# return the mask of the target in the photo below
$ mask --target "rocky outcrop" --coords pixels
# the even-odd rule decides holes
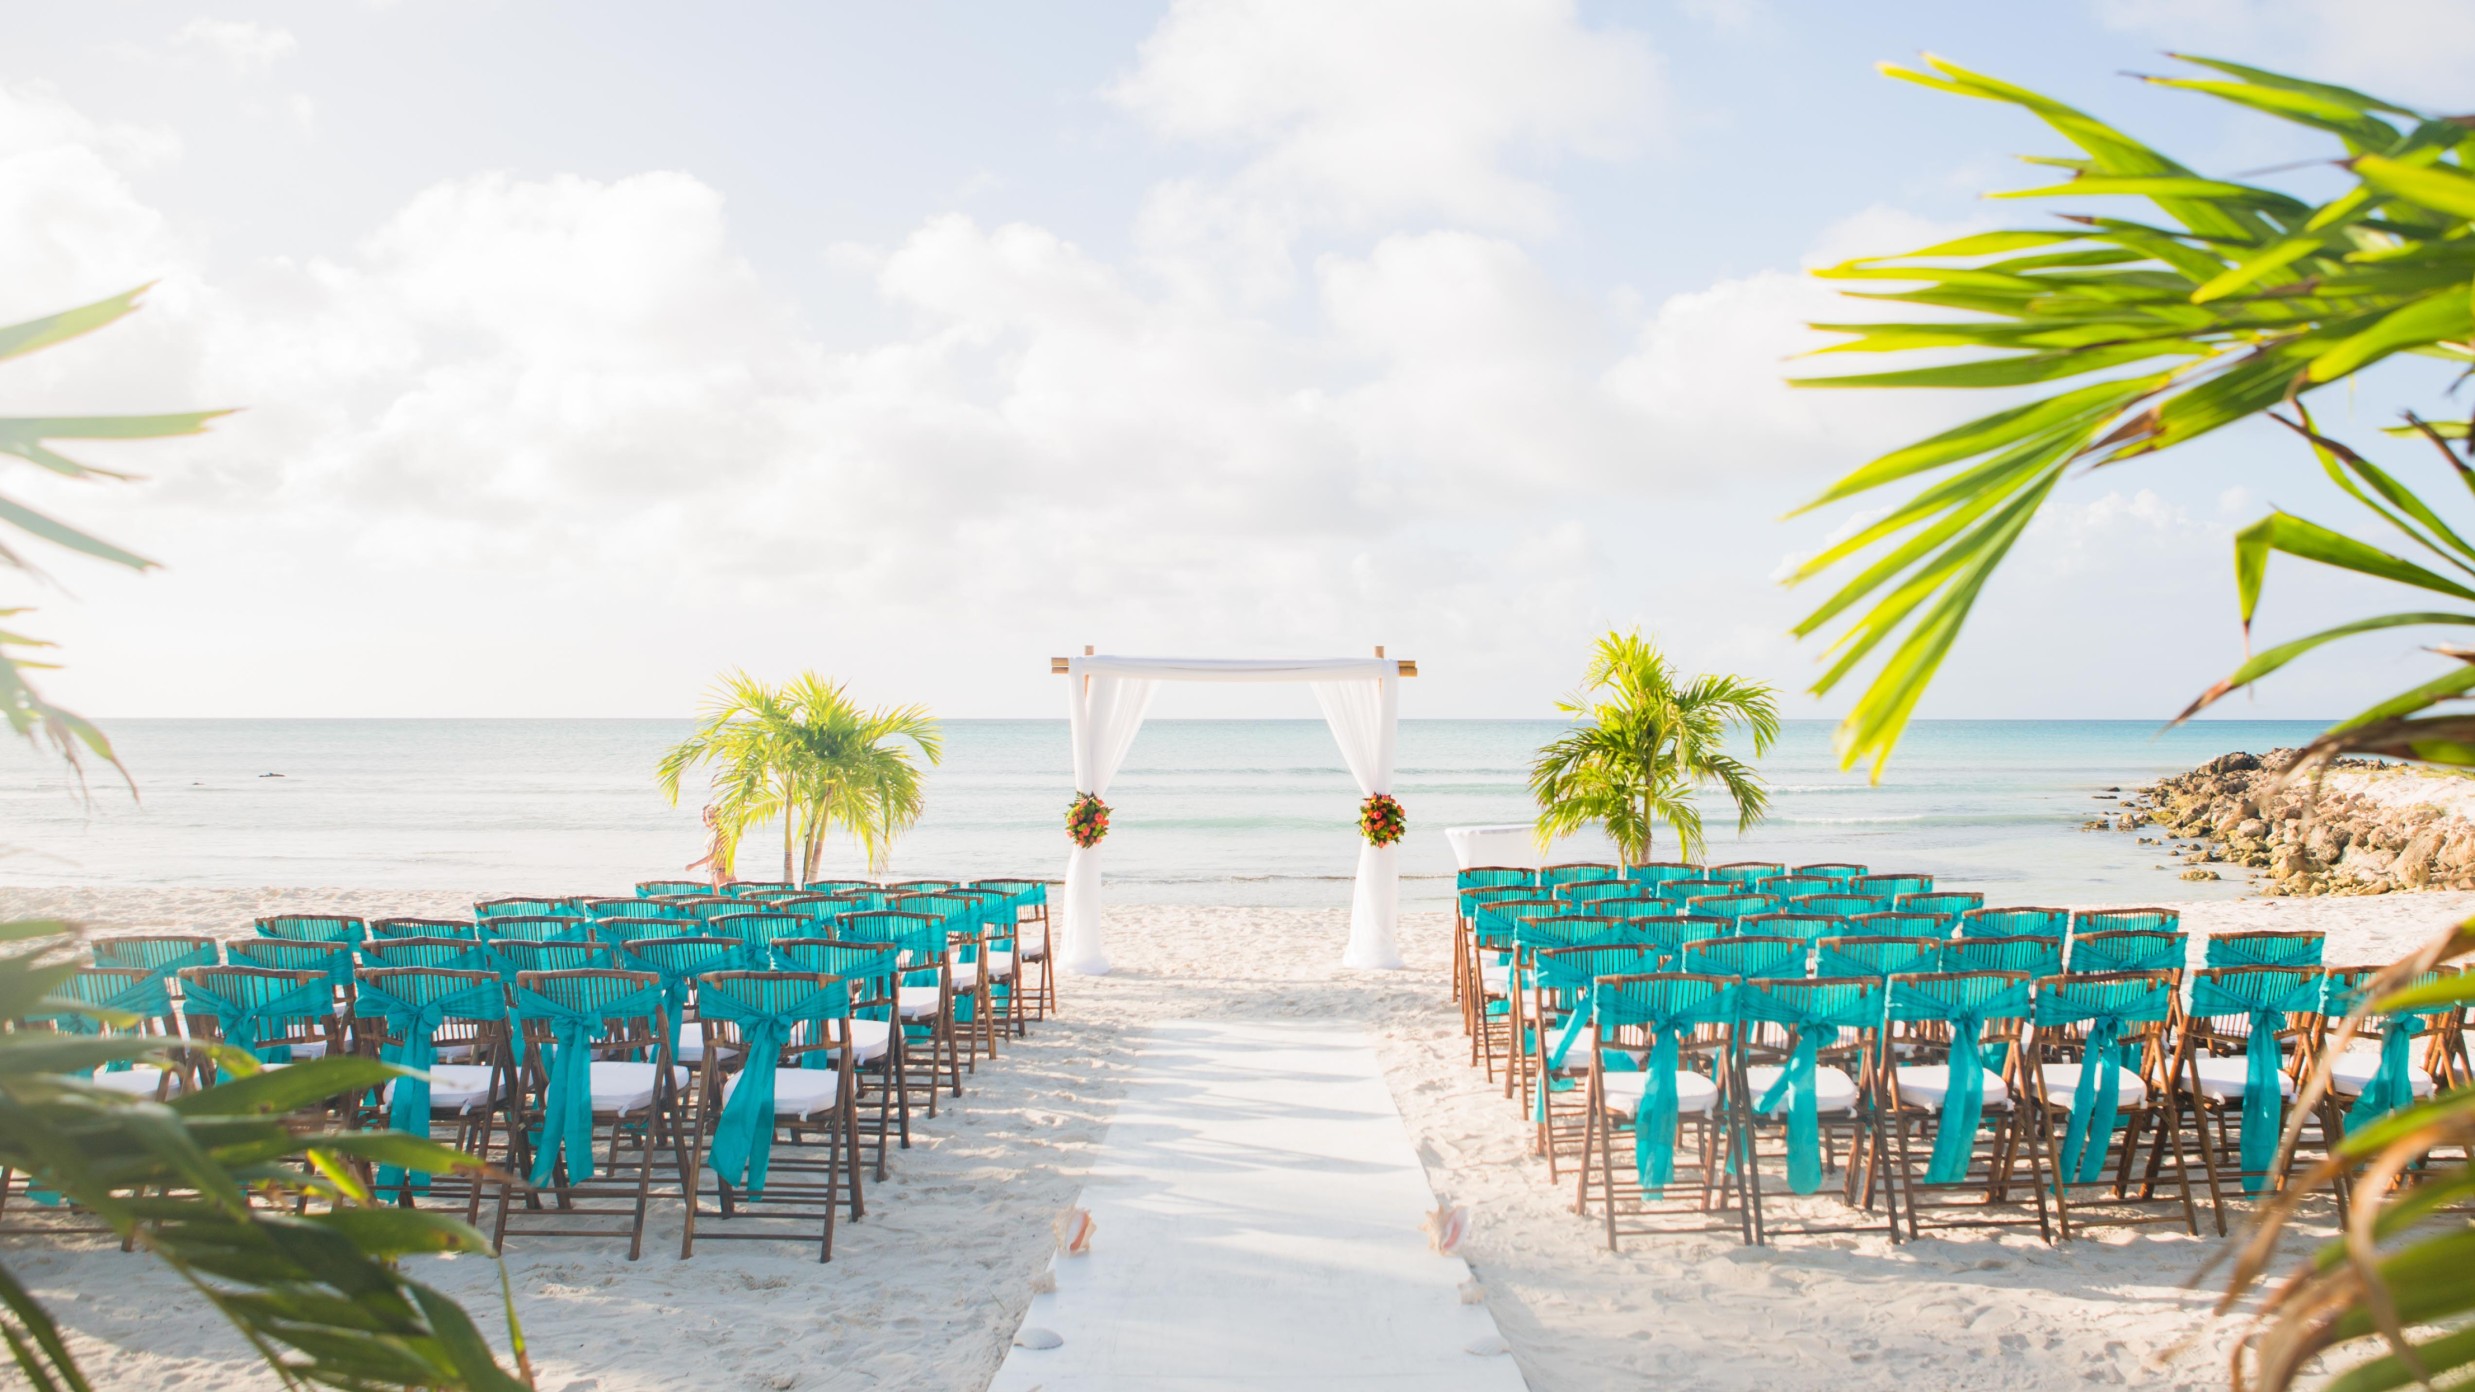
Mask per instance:
[[[2370,894],[2427,889],[2475,889],[2475,779],[2343,759],[2315,779],[2282,780],[2297,751],[2280,749],[2264,755],[2237,752],[2121,797],[2121,789],[2107,789],[2119,808],[2083,823],[2083,829],[2158,833],[2139,838],[2180,856],[2184,879],[2218,879],[2218,865],[2260,871],[2260,893],[2272,895]]]

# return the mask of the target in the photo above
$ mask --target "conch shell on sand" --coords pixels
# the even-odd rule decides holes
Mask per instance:
[[[1082,1256],[1088,1253],[1096,1225],[1092,1215],[1082,1207],[1070,1206],[1060,1212],[1053,1224],[1057,1250],[1065,1256]]]
[[[1469,1210],[1440,1201],[1439,1206],[1425,1215],[1422,1225],[1427,1235],[1431,1251],[1441,1255],[1450,1255],[1454,1253],[1466,1235],[1469,1223]]]

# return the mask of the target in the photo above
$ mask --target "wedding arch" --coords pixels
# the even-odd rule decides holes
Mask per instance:
[[[1293,659],[1196,659],[1095,655],[1088,647],[1080,657],[1051,658],[1051,672],[1068,676],[1074,782],[1079,795],[1102,796],[1127,753],[1160,681],[1229,682],[1302,682],[1311,685],[1350,771],[1364,795],[1391,794],[1394,771],[1399,680],[1416,675],[1415,661],[1384,658],[1380,647],[1373,658]],[[1402,966],[1396,943],[1398,887],[1397,847],[1362,840],[1353,889],[1350,933],[1342,964],[1354,968],[1393,969]],[[1101,924],[1099,843],[1072,848],[1066,873],[1062,965],[1077,974],[1096,975],[1109,971]]]

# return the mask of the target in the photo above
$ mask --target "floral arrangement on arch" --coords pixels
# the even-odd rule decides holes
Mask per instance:
[[[1111,808],[1095,794],[1081,792],[1070,806],[1065,819],[1068,836],[1077,847],[1087,849],[1094,847],[1108,834]]]
[[[1389,794],[1377,793],[1368,796],[1361,804],[1359,823],[1362,834],[1369,843],[1378,847],[1392,845],[1401,839],[1406,829],[1406,814],[1401,804]]]

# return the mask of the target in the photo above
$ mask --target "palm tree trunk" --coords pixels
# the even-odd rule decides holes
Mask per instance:
[[[797,842],[797,806],[789,781],[785,780],[781,802],[783,822],[783,843],[782,876],[785,881],[791,881],[795,870],[795,849]]]
[[[810,808],[809,821],[802,857],[803,869],[801,883],[811,882],[818,877],[825,834],[826,821],[821,808]]]

